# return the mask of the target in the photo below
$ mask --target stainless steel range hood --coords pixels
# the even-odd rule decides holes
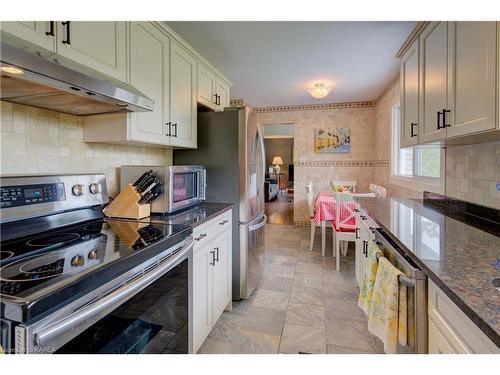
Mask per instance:
[[[22,50],[5,43],[0,43],[0,68],[1,72],[0,87],[0,100],[37,107],[65,113],[84,116],[98,114],[118,112],[139,112],[152,111],[154,107],[154,102],[133,87],[111,79],[99,79],[58,64],[50,60]]]

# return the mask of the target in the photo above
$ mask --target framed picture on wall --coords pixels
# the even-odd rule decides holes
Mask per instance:
[[[316,128],[315,131],[315,145],[314,145],[316,153],[347,153],[351,151],[351,135],[350,128]]]

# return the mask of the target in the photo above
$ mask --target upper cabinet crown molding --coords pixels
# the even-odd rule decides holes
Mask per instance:
[[[217,74],[220,78],[224,80],[227,85],[233,86],[233,83],[221,72],[202,55],[196,50],[183,38],[164,22],[160,22],[156,21],[151,23],[155,24],[167,33],[170,38],[175,41],[180,45],[181,45],[199,61],[201,61],[204,65]]]
[[[394,58],[401,59],[402,57],[409,48],[413,45],[415,41],[430,22],[428,21],[418,21],[414,28],[403,44],[397,52]]]

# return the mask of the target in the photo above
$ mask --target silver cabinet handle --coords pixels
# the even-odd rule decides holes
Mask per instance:
[[[34,334],[34,338],[36,345],[42,345],[51,339],[66,331],[71,329],[81,323],[97,315],[101,312],[137,293],[145,287],[159,278],[169,270],[173,264],[185,255],[193,245],[193,241],[190,239],[172,259],[162,264],[147,274],[124,286],[117,289],[106,296],[98,300],[93,304],[87,306],[62,319],[50,324]]]
[[[199,237],[195,238],[196,241],[199,241],[208,235],[205,233],[201,233]]]
[[[219,247],[217,247],[213,249],[216,250],[216,257],[215,261],[219,262]]]
[[[209,263],[210,265],[215,266],[216,259],[215,256],[215,249],[214,251],[210,251],[210,252],[212,255],[212,263]]]
[[[219,222],[219,226],[220,224],[221,226],[229,222],[228,221],[226,218],[225,220],[224,220],[221,222]]]

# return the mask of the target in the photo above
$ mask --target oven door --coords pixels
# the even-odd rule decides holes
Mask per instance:
[[[97,296],[82,305],[81,299],[52,315],[31,325],[21,325],[16,328],[16,352],[29,353],[106,353],[110,354],[141,353],[192,353],[192,238],[188,239],[172,256],[163,260],[161,254],[146,265],[127,273],[128,281],[106,291],[99,288]]]
[[[171,213],[186,207],[192,206],[205,199],[206,177],[206,172],[204,168],[200,166],[174,166],[170,168],[168,188],[168,199],[167,212]]]

